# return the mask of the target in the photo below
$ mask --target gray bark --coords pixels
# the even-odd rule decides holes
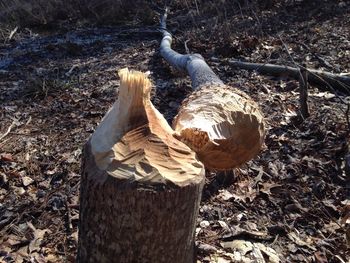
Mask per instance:
[[[140,262],[145,263],[190,263],[195,262],[194,243],[194,234],[204,180],[204,178],[198,183],[181,187],[171,184],[167,185],[163,184],[156,185],[144,184],[116,178],[99,169],[96,165],[90,147],[90,140],[85,147],[81,184],[79,241],[77,262],[84,263],[109,263],[113,262],[124,263]]]
[[[248,161],[256,155],[261,148],[263,142],[265,137],[265,126],[263,117],[256,103],[246,94],[233,87],[226,86],[210,68],[206,63],[201,55],[197,54],[193,54],[183,55],[176,52],[171,48],[172,39],[171,35],[166,29],[166,23],[167,11],[161,20],[161,29],[163,36],[160,47],[160,53],[167,62],[177,69],[183,71],[187,71],[192,81],[192,87],[194,90],[188,98],[184,100],[173,122],[173,128],[176,133],[176,138],[188,145],[191,149],[197,153],[199,159],[207,169],[224,170],[230,170]]]
[[[220,79],[212,70],[207,64],[204,59],[200,54],[190,54],[184,55],[179,53],[175,51],[171,48],[172,40],[172,35],[168,32],[166,28],[166,23],[167,13],[166,11],[161,21],[161,29],[163,34],[163,38],[161,42],[160,48],[160,52],[163,58],[172,66],[176,69],[180,71],[186,71],[190,77],[192,82],[192,88],[195,90],[199,88],[204,86],[208,86],[213,84],[219,85],[223,85],[223,83]]]

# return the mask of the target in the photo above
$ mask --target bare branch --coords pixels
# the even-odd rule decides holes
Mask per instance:
[[[212,84],[223,85],[223,83],[215,73],[211,69],[207,64],[204,59],[200,54],[190,54],[184,55],[179,53],[175,51],[171,48],[172,40],[172,35],[167,31],[166,24],[167,15],[168,9],[166,8],[164,14],[161,19],[160,23],[160,27],[163,37],[160,46],[160,52],[162,56],[171,66],[180,71],[187,71],[192,81],[192,85],[193,89],[198,89],[198,88],[208,84],[208,85]]]
[[[338,91],[346,94],[350,94],[350,77],[345,76],[337,74],[330,73],[325,71],[321,71],[312,69],[307,69],[309,76],[308,80],[311,84],[315,84],[321,89],[333,92]],[[228,62],[231,66],[242,69],[250,70],[254,70],[262,74],[270,75],[275,76],[281,76],[283,75],[288,76],[297,80],[299,79],[299,69],[297,68],[288,66],[271,64],[253,63],[234,60],[229,60]]]

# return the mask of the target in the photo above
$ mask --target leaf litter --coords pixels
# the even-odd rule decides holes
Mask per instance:
[[[350,206],[348,184],[345,172],[345,157],[349,152],[349,129],[346,119],[347,106],[339,101],[338,96],[346,100],[350,98],[311,87],[309,94],[310,117],[300,122],[298,118],[299,112],[298,81],[283,78],[272,78],[241,70],[232,70],[225,60],[232,58],[264,63],[272,61],[278,64],[292,63],[281,42],[281,35],[295,61],[313,68],[333,67],[336,72],[347,72],[350,67],[348,52],[350,45],[345,36],[350,34],[350,22],[347,17],[334,15],[339,3],[324,0],[311,19],[305,12],[302,0],[287,6],[295,16],[288,17],[291,27],[275,24],[283,13],[273,8],[256,10],[249,6],[232,15],[229,22],[237,29],[227,34],[224,23],[217,23],[211,36],[206,38],[208,27],[189,27],[179,34],[175,46],[180,52],[183,48],[181,41],[187,38],[190,50],[201,53],[212,67],[227,84],[238,87],[252,96],[260,105],[266,117],[268,129],[264,148],[258,157],[238,169],[225,172],[208,171],[196,232],[197,262],[346,262],[350,257]],[[189,80],[170,70],[157,53],[159,36],[151,33],[145,34],[139,27],[76,29],[69,32],[21,39],[21,29],[16,29],[16,41],[0,46],[0,51],[10,59],[0,67],[0,260],[6,262],[75,262],[79,213],[79,171],[82,146],[117,96],[119,83],[116,73],[117,68],[127,67],[149,72],[156,87],[152,95],[153,102],[170,123],[181,101],[191,92]],[[74,46],[65,43],[66,35],[70,35],[70,41],[78,40]],[[190,6],[183,10],[180,5],[179,11],[186,15]],[[342,8],[350,12],[350,6],[346,2]],[[179,15],[172,19],[180,21],[186,16]],[[314,54],[329,62],[324,64]],[[203,10],[202,16],[213,14]],[[197,25],[204,22],[198,16]],[[184,27],[191,22],[182,22]],[[254,17],[254,10],[260,14]],[[310,47],[306,49],[300,42]]]

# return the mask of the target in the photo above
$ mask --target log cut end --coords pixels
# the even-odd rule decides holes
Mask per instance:
[[[151,83],[144,73],[124,69],[119,72],[120,80],[119,98],[106,115],[96,130],[91,139],[91,149],[95,162],[99,169],[107,171],[109,175],[122,179],[147,183],[170,183],[181,186],[200,182],[203,178],[204,169],[202,164],[198,160],[195,153],[187,146],[173,136],[173,131],[164,118],[152,104],[150,98]]]
[[[195,91],[183,104],[174,120],[173,127],[176,133],[176,137],[186,144],[197,153],[200,161],[209,169],[224,170],[235,168],[255,157],[261,148],[265,137],[264,122],[263,117],[256,103],[250,99],[248,95],[236,89],[222,85],[215,86],[203,87]]]

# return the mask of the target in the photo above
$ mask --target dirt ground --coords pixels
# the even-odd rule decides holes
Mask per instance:
[[[299,85],[297,80],[263,76],[256,73],[231,68],[228,59],[289,65],[304,64],[308,67],[339,73],[350,73],[350,4],[346,1],[323,1],[263,1],[267,6],[254,7],[242,5],[237,9],[230,5],[223,6],[220,13],[205,5],[174,9],[169,13],[169,28],[175,35],[175,49],[183,53],[185,40],[191,52],[200,52],[225,83],[245,91],[258,102],[266,118],[268,129],[264,147],[256,158],[238,169],[225,172],[208,171],[196,232],[198,262],[350,262],[350,204],[349,179],[346,175],[344,158],[349,152],[349,95],[331,91],[325,86],[311,87],[309,91],[310,117],[304,120],[299,119]],[[79,211],[79,190],[81,149],[117,96],[119,82],[116,71],[125,67],[149,72],[154,85],[152,101],[169,122],[173,119],[181,102],[191,91],[191,84],[188,78],[170,69],[157,52],[161,35],[157,32],[157,24],[147,27],[139,23],[120,26],[78,27],[71,25],[56,30],[20,29],[10,39],[6,36],[0,46],[0,262],[75,262]]]

